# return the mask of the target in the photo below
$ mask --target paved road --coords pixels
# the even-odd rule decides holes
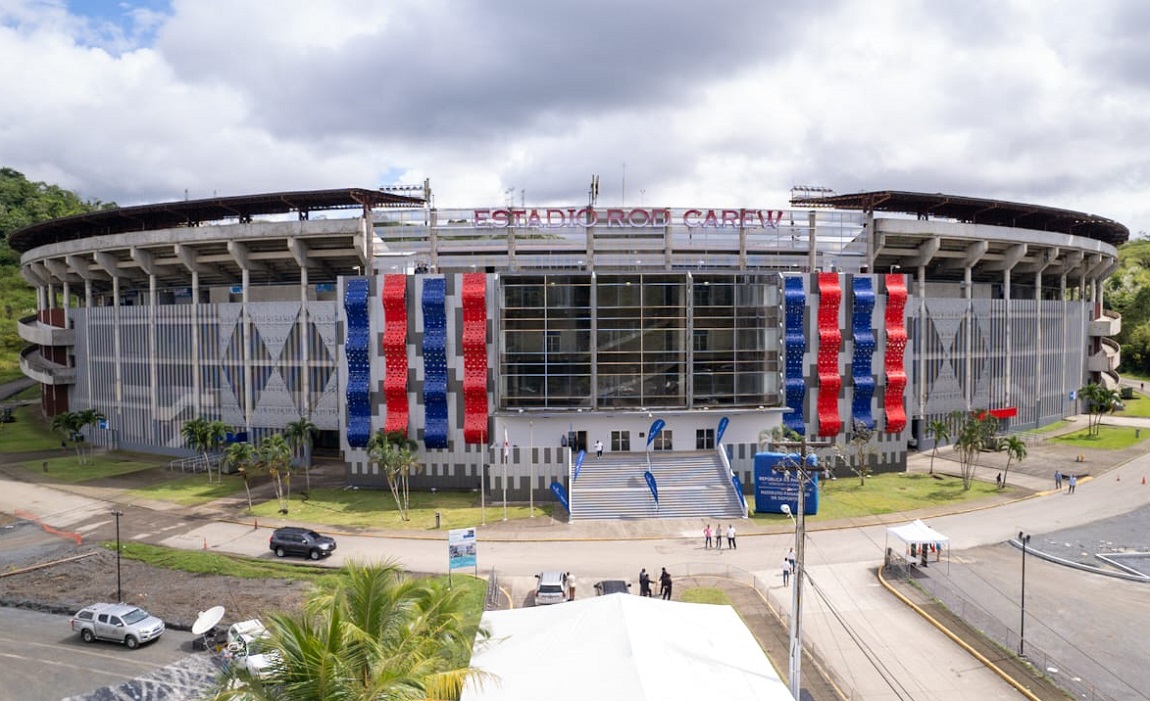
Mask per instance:
[[[206,661],[206,655],[196,654],[189,665],[192,637],[190,633],[169,630],[159,639],[132,651],[118,644],[101,642],[86,644],[70,629],[68,617],[17,609],[4,609],[0,632],[0,698],[24,701],[56,701],[70,696],[87,694],[100,687],[124,684],[126,680],[137,680],[129,684],[135,693],[121,698],[154,699],[159,689],[185,688],[190,680],[203,682],[202,676],[189,672],[203,668],[194,661]]]
[[[809,576],[825,599],[812,587],[804,608],[806,638],[841,678],[851,698],[872,700],[1017,699],[1018,693],[880,588],[872,571],[882,560],[887,543],[883,518],[811,533],[807,551]],[[495,567],[521,603],[535,573],[543,569],[573,570],[585,585],[600,578],[635,578],[641,566],[655,571],[664,566],[681,576],[704,569],[749,572],[773,585],[768,595],[783,610],[789,609],[789,595],[775,570],[794,537],[782,530],[739,523],[738,550],[703,551],[700,522],[658,522],[558,523],[546,518],[502,524],[491,511],[491,523],[479,530],[481,572]],[[1092,478],[1080,482],[1076,495],[1044,494],[983,510],[930,517],[930,525],[951,537],[955,564],[947,573],[932,567],[931,576],[952,576],[957,585],[978,590],[976,596],[1001,599],[989,607],[1008,627],[1018,617],[1009,588],[1017,571],[1005,541],[1023,531],[1039,536],[1087,526],[1150,504],[1150,486],[1140,482],[1150,471],[1150,459],[1144,455],[1111,470],[1092,463]],[[1045,622],[1065,624],[1061,636],[1073,635],[1065,653],[1093,658],[1113,670],[1109,662],[1119,650],[1137,660],[1150,656],[1150,643],[1136,633],[1150,628],[1150,601],[1130,594],[1119,601],[1105,594],[1113,580],[1065,567],[1039,565],[1033,560],[1033,590],[1028,592],[1028,632],[1037,635]],[[162,511],[116,502],[126,512],[122,523],[127,537],[186,548],[204,548],[267,557],[267,529],[278,524],[261,521],[259,525],[215,520],[210,512]],[[15,481],[0,491],[0,512],[21,508],[39,513],[54,526],[90,533],[106,532],[112,523],[106,512],[115,494],[77,495]],[[340,549],[330,562],[394,558],[413,571],[442,572],[446,567],[446,533],[406,534],[380,532],[340,535]],[[1048,484],[1048,466],[1038,465],[1012,479],[1039,489]],[[1150,681],[1130,676],[1127,688],[1111,698],[1150,698]],[[972,575],[967,581],[957,576],[965,567]],[[906,515],[894,515],[889,523],[905,522]],[[1074,625],[1077,620],[1101,625]]]

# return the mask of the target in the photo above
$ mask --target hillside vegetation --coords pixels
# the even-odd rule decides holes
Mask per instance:
[[[1104,285],[1104,306],[1123,315],[1122,331],[1116,339],[1122,346],[1122,362],[1119,372],[1150,377],[1150,239],[1136,238],[1119,248],[1119,267]]]
[[[21,318],[34,313],[36,309],[35,293],[19,273],[20,255],[10,248],[7,241],[9,232],[42,221],[116,206],[97,201],[84,201],[74,193],[54,185],[26,180],[24,175],[10,168],[0,167],[0,382],[19,376],[19,352],[25,343],[18,337],[16,321]]]

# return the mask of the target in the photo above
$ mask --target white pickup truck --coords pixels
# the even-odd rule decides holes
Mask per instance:
[[[266,643],[269,634],[264,625],[257,618],[233,624],[228,628],[224,653],[225,657],[231,660],[233,664],[242,665],[252,677],[265,680],[270,677],[278,660],[278,653],[267,650]]]
[[[123,643],[130,649],[135,649],[141,644],[159,638],[165,630],[165,623],[160,619],[135,606],[124,604],[97,603],[81,609],[70,621],[72,630],[78,632],[84,641],[90,643],[98,639]]]

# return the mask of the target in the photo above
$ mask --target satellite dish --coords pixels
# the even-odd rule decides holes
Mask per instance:
[[[224,607],[220,606],[215,606],[199,614],[190,631],[195,635],[199,635],[205,633],[213,628],[221,621],[225,613]]]

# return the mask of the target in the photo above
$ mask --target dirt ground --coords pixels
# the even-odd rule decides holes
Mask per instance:
[[[38,528],[10,520],[0,524],[4,530],[18,532],[5,534],[1,542],[4,551],[0,558],[0,606],[13,606],[70,615],[89,603],[116,601],[116,554],[99,546],[74,547],[70,544],[46,542],[37,534]],[[276,580],[253,580],[227,576],[196,574],[158,568],[128,559],[120,559],[120,578],[124,601],[144,608],[175,628],[190,628],[199,613],[217,605],[225,606],[225,624],[250,618],[264,617],[273,612],[294,612],[302,608],[311,584]]]

